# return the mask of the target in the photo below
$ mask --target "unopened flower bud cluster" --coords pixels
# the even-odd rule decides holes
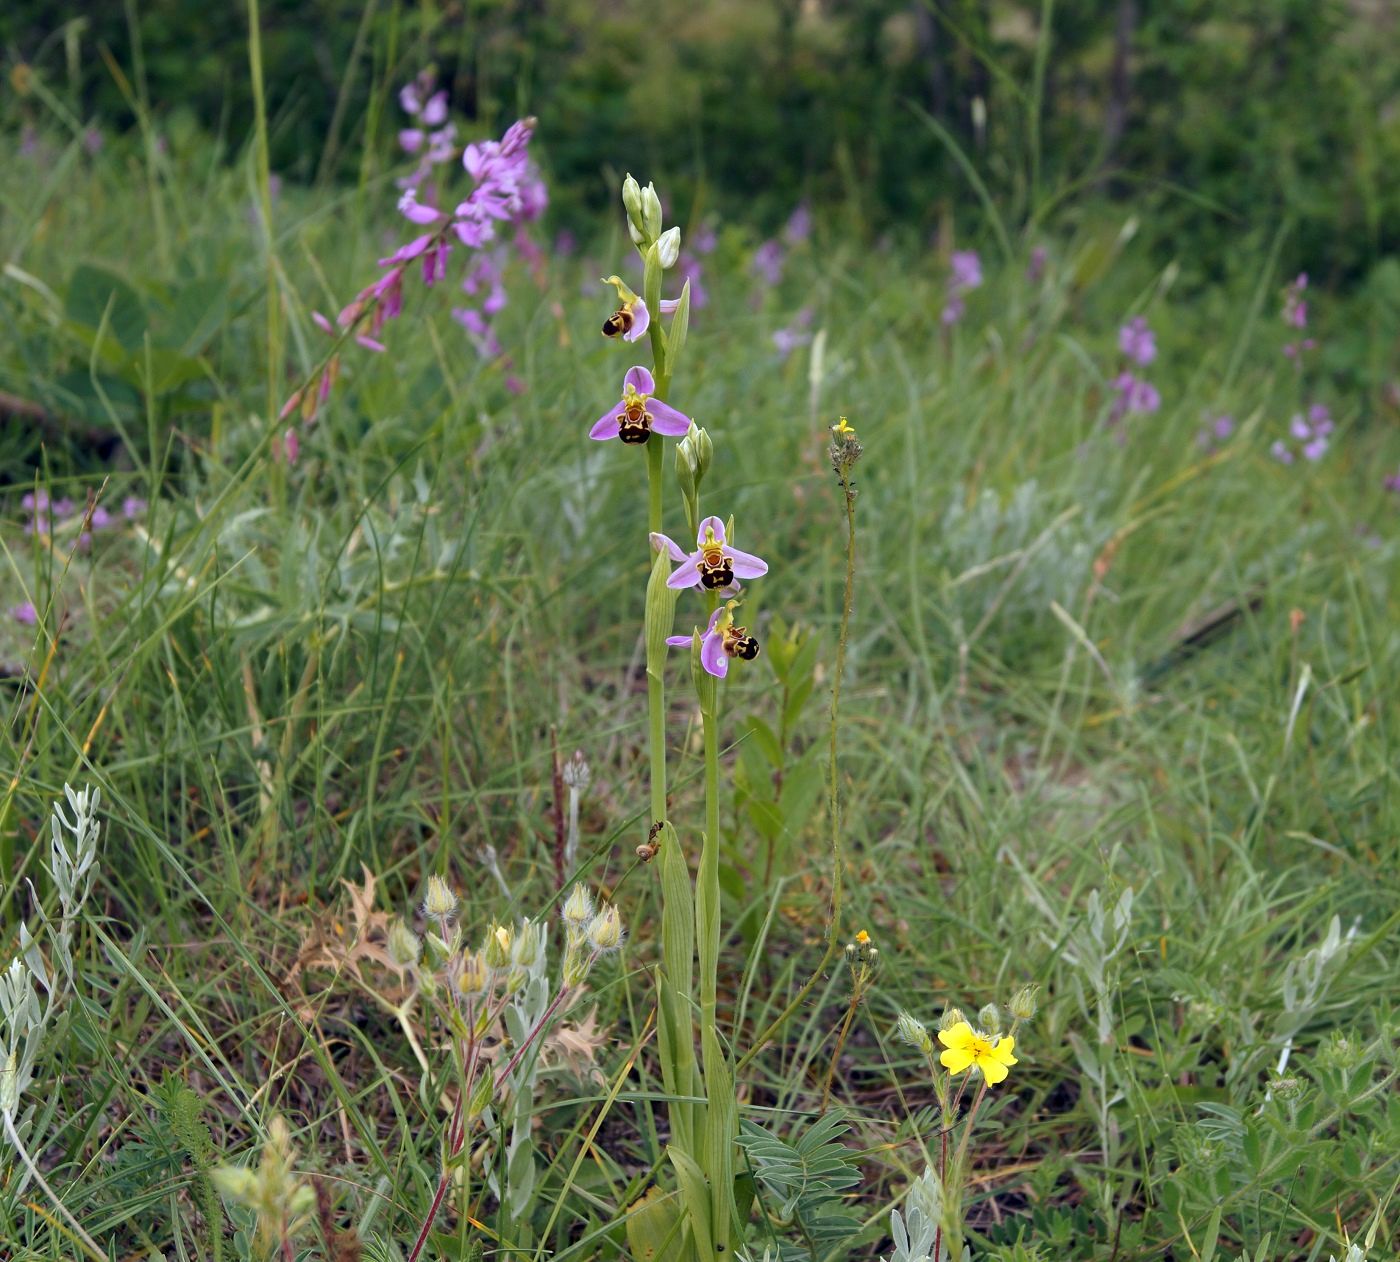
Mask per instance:
[[[459,894],[439,875],[429,876],[420,908],[428,924],[421,936],[402,920],[394,920],[387,933],[386,952],[396,967],[412,974],[422,992],[433,995],[444,985],[471,1003],[517,995],[544,967],[547,931],[544,922],[524,917],[513,925],[493,923],[475,948],[467,948],[457,915],[460,904]],[[626,934],[617,908],[609,903],[597,908],[585,885],[575,885],[561,911],[566,941],[562,982],[570,989],[583,983],[599,957],[620,949]],[[571,771],[580,782],[587,784],[587,766],[580,757]]]

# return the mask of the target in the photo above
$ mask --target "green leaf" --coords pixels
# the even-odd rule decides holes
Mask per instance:
[[[90,329],[94,336],[99,328],[104,327],[123,349],[130,353],[137,351],[142,345],[144,335],[149,323],[147,311],[135,290],[121,277],[96,266],[83,264],[75,270],[69,281],[64,302],[64,315],[74,324]]]
[[[626,1219],[626,1232],[630,1251],[636,1262],[681,1262],[683,1255],[682,1200],[677,1192],[664,1192],[658,1187],[651,1187],[643,1198],[629,1208]]]

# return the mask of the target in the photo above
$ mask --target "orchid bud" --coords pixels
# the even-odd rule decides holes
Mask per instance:
[[[643,219],[641,197],[641,190],[636,180],[629,173],[624,180],[622,191],[622,197],[628,222],[629,235],[635,244],[641,245],[645,239],[643,232]]]
[[[660,200],[653,183],[649,182],[640,195],[642,227],[644,235],[648,243],[656,241],[662,232],[663,214]]]
[[[957,1025],[966,1022],[966,1018],[960,1009],[956,1007],[948,1007],[938,1021],[938,1028],[941,1032],[945,1032]]]
[[[679,257],[681,233],[679,227],[672,227],[661,234],[657,243],[660,262],[663,269],[669,269],[675,266]]]

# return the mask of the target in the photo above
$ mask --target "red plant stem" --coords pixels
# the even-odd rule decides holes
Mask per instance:
[[[497,1085],[508,1079],[528,1049],[557,1010],[571,989],[567,984],[561,984],[559,991],[543,1015],[521,1044],[498,1078]]]
[[[467,1054],[465,1058],[466,1081],[458,1096],[447,1132],[447,1155],[437,1189],[407,1262],[417,1262],[446,1194],[450,1179],[448,1163],[458,1155],[465,1143],[468,1120],[464,1116],[463,1102],[471,1087],[479,1060],[475,1026],[470,1005],[467,1013],[470,1033]],[[521,1044],[496,1081],[496,1088],[509,1077],[571,990],[567,984],[561,986],[553,1001]]]

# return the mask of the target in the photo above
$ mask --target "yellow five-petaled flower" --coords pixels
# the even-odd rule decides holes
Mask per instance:
[[[980,1070],[989,1085],[996,1085],[1008,1077],[1009,1067],[1018,1063],[1013,1055],[1014,1038],[1008,1036],[993,1040],[973,1030],[969,1023],[962,1021],[937,1034],[945,1049],[940,1055],[940,1063],[954,1075],[975,1066]]]

